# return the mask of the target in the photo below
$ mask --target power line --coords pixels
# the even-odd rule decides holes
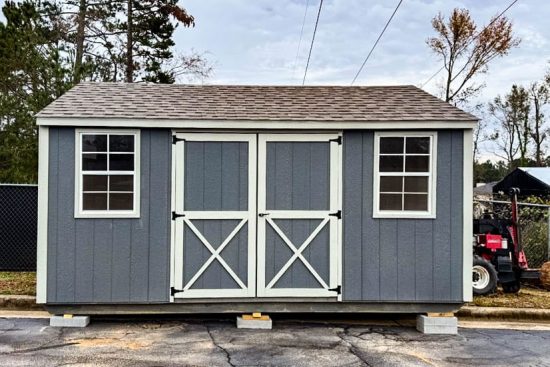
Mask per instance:
[[[518,0],[514,0],[496,17],[474,37],[468,43],[465,47],[467,47],[474,41],[488,28],[493,24],[509,10]],[[422,88],[434,78],[444,69],[445,69],[445,65],[439,69],[423,83],[419,87]]]
[[[303,86],[305,83],[307,73],[310,61],[312,51],[319,20],[322,7],[323,3],[323,0],[320,0],[320,2],[317,16],[314,30],[310,47],[307,61],[302,84]]]
[[[396,13],[403,1],[404,0],[400,0],[384,27],[370,51],[353,79],[351,83],[351,85],[353,85],[360,74],[371,55],[376,47],[381,38],[385,32]]]
[[[304,27],[307,15],[309,4],[309,0],[307,0],[301,28],[299,40],[298,47],[296,54],[295,60],[292,73],[293,79],[294,77],[295,71],[297,64],[298,59],[301,46],[301,43],[303,36]]]

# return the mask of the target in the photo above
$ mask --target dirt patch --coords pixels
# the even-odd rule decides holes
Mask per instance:
[[[29,295],[34,296],[36,291],[36,272],[0,272],[0,295]]]
[[[73,343],[80,347],[88,348],[101,347],[121,348],[124,349],[137,350],[149,347],[152,343],[151,342],[131,340],[127,340],[111,338],[86,338],[82,339],[71,340],[71,343]]]
[[[518,294],[506,294],[499,288],[496,293],[488,296],[476,296],[471,304],[469,303],[470,306],[488,307],[500,307],[523,308],[531,308],[550,309],[550,291],[533,288],[523,287]]]

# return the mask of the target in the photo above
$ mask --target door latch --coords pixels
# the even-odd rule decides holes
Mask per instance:
[[[258,216],[260,217],[264,217],[269,215],[269,213],[259,213]]]

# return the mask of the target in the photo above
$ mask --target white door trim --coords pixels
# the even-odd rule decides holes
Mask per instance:
[[[268,214],[268,216],[258,216],[258,248],[257,297],[336,297],[341,301],[341,294],[329,289],[335,288],[341,284],[341,226],[337,217],[329,215],[341,211],[341,139],[341,134],[259,134],[258,149],[258,213]],[[301,142],[330,142],[330,189],[329,210],[319,210],[315,211],[303,210],[266,210],[267,166],[267,142],[274,141]],[[330,234],[330,261],[329,280],[328,284],[322,279],[301,253],[315,237],[328,223]],[[283,267],[267,285],[266,283],[265,265],[266,257],[266,227],[269,224],[279,236],[294,253]],[[302,262],[323,288],[272,288],[288,268],[298,259]],[[293,244],[274,222],[273,219],[285,219],[322,219],[322,221],[304,243],[297,246]]]
[[[174,154],[173,158],[174,182],[172,193],[174,198],[173,209],[177,214],[184,214],[184,217],[177,217],[172,221],[173,231],[173,265],[172,286],[178,290],[184,290],[171,296],[171,302],[176,298],[212,298],[235,297],[254,297],[256,293],[256,203],[257,139],[256,134],[200,133],[181,133],[175,132],[176,143],[173,147]],[[184,211],[184,147],[186,141],[224,141],[247,142],[249,158],[248,165],[248,211]],[[184,253],[183,232],[186,225],[192,230],[206,248],[211,252],[211,256],[195,275],[185,285],[183,278],[183,257]],[[245,224],[248,224],[248,254],[247,279],[242,281],[219,255],[223,249]],[[190,221],[195,219],[205,220],[214,219],[240,219],[239,224],[216,250]],[[193,284],[213,261],[219,262],[240,287],[233,289],[189,289]]]

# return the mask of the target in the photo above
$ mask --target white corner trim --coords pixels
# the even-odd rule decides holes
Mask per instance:
[[[74,218],[140,218],[140,188],[141,174],[140,170],[141,162],[141,140],[140,129],[118,129],[96,128],[79,128],[75,130],[75,161],[74,214]],[[134,135],[134,164],[133,177],[134,181],[133,200],[133,210],[116,210],[86,211],[82,209],[82,179],[81,162],[82,158],[81,139],[81,134],[123,134]],[[117,171],[110,171],[110,174],[117,174]],[[127,174],[128,172],[124,171],[119,174]]]
[[[280,129],[287,130],[311,130],[374,129],[378,130],[399,129],[473,129],[478,122],[472,121],[348,121],[262,121],[240,120],[184,120],[166,119],[122,118],[89,118],[67,117],[38,117],[37,124],[41,126],[65,126],[88,127],[135,128],[159,128],[182,129],[243,129],[262,130],[267,129],[276,130]]]
[[[472,281],[473,252],[472,246],[473,230],[473,146],[473,129],[464,130],[463,143],[464,148],[463,175],[463,231],[463,302],[471,302],[473,298]]]
[[[49,127],[39,126],[38,179],[38,211],[37,234],[37,263],[36,286],[36,303],[43,304],[47,302],[47,262],[48,240],[48,194],[49,156]]]
[[[383,132],[377,131],[374,133],[373,176],[373,209],[372,218],[379,218],[414,219],[435,219],[437,210],[437,173],[438,135],[437,131],[401,131]],[[412,137],[417,136],[426,137],[430,137],[431,141],[430,150],[430,171],[428,174],[418,173],[404,173],[396,172],[395,176],[426,176],[429,178],[428,201],[428,211],[397,211],[379,210],[379,193],[380,178],[378,162],[379,162],[379,143],[381,137]],[[386,173],[383,175],[392,175]]]

